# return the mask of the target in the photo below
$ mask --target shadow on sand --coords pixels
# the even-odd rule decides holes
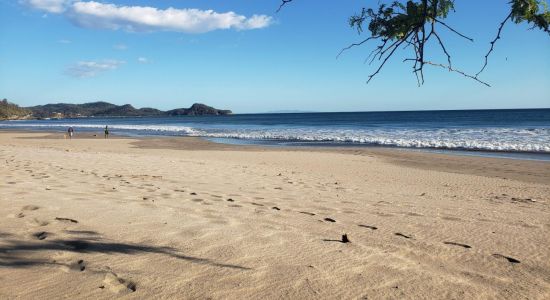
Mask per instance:
[[[30,267],[38,265],[56,264],[50,260],[28,258],[30,254],[42,251],[66,251],[80,253],[126,254],[156,253],[187,261],[194,263],[208,265],[218,267],[245,270],[250,270],[250,268],[235,265],[219,263],[208,259],[184,255],[180,253],[177,249],[170,247],[163,247],[105,241],[97,238],[95,232],[86,231],[83,237],[64,239],[48,239],[33,241],[20,241],[13,239],[11,235],[5,234],[0,235],[0,262],[0,267]]]

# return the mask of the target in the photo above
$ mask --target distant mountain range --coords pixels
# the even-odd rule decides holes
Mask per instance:
[[[56,118],[100,117],[142,117],[196,115],[228,115],[233,113],[229,110],[222,110],[198,103],[193,104],[190,108],[181,108],[165,111],[152,108],[136,108],[129,104],[121,105],[117,105],[105,102],[96,102],[81,104],[72,104],[62,103],[41,105],[23,108],[11,103],[5,99],[0,102],[0,119],[33,119]]]

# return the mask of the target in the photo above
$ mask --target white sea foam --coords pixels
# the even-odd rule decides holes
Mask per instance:
[[[370,129],[362,128],[300,127],[264,127],[230,128],[222,125],[214,128],[210,125],[199,128],[177,125],[147,125],[125,124],[114,124],[108,126],[113,130],[125,131],[140,134],[180,135],[219,138],[228,138],[254,140],[343,143],[365,144],[417,148],[459,149],[470,150],[501,151],[530,152],[539,152],[550,153],[550,128],[502,128],[498,127],[486,128],[445,128],[441,129],[403,128],[374,128]],[[83,129],[102,129],[105,125],[97,124],[61,123],[49,123],[31,124],[23,122],[0,123],[1,127],[50,128],[63,129],[70,126]]]
[[[519,130],[486,129],[478,130],[469,129],[463,130],[458,129],[428,130],[415,129],[387,130],[380,129],[372,130],[327,130],[289,129],[287,130],[259,131],[199,132],[194,133],[201,136],[224,138],[251,139],[284,140],[290,141],[319,142],[350,143],[417,148],[461,149],[470,150],[503,151],[534,152],[545,152],[550,153],[550,133],[549,129],[535,130]]]
[[[190,127],[185,126],[167,125],[136,125],[117,124],[113,125],[108,125],[110,129],[126,130],[139,131],[159,132],[192,134],[195,131]],[[14,123],[3,123],[1,127],[14,127],[29,128],[31,127],[48,129],[46,128],[65,128],[72,127],[76,128],[95,129],[102,129],[106,126],[102,124],[91,124],[69,123],[34,124],[18,123],[12,122]]]

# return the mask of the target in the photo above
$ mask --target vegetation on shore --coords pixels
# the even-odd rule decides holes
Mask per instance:
[[[27,109],[20,107],[16,104],[8,102],[7,99],[3,99],[0,103],[0,120],[4,120],[19,119],[29,118],[31,114],[31,111]]]
[[[121,105],[117,105],[106,102],[96,102],[81,104],[73,104],[63,103],[40,105],[31,107],[23,108],[4,99],[0,105],[0,119],[4,119],[55,118],[99,117],[143,117],[166,116],[197,115],[228,115],[232,113],[230,110],[222,110],[198,103],[193,104],[190,108],[180,108],[172,110],[163,111],[153,108],[136,108],[129,104]]]

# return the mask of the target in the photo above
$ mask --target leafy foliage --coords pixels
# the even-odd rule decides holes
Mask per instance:
[[[550,34],[549,26],[550,20],[550,11],[548,11],[548,3],[538,0],[514,0],[510,1],[511,7],[511,20],[517,24],[522,22],[533,23],[532,28],[537,28],[542,30]]]
[[[498,28],[497,37],[491,42],[491,46],[485,57],[484,65],[476,75],[471,75],[453,67],[450,54],[438,32],[440,28],[448,30],[469,41],[474,41],[443,21],[455,10],[455,0],[409,0],[407,1],[394,1],[388,4],[379,4],[378,8],[363,8],[361,12],[349,18],[349,25],[361,35],[367,27],[368,37],[343,49],[339,55],[344,51],[354,47],[362,45],[371,40],[380,42],[367,58],[371,65],[375,60],[380,62],[378,68],[369,77],[367,82],[371,81],[381,70],[385,64],[399,48],[411,49],[414,57],[405,59],[404,62],[412,62],[413,72],[416,76],[419,85],[424,83],[423,69],[425,65],[441,67],[469,78],[488,86],[489,84],[479,79],[479,75],[483,72],[487,65],[489,55],[491,54],[505,24],[511,19],[515,24],[525,22],[532,24],[532,28],[537,28],[549,33],[550,12],[545,0],[509,0],[510,12]],[[424,54],[425,45],[431,41],[435,41],[448,59],[445,64],[429,61]],[[280,8],[293,0],[282,0]]]

